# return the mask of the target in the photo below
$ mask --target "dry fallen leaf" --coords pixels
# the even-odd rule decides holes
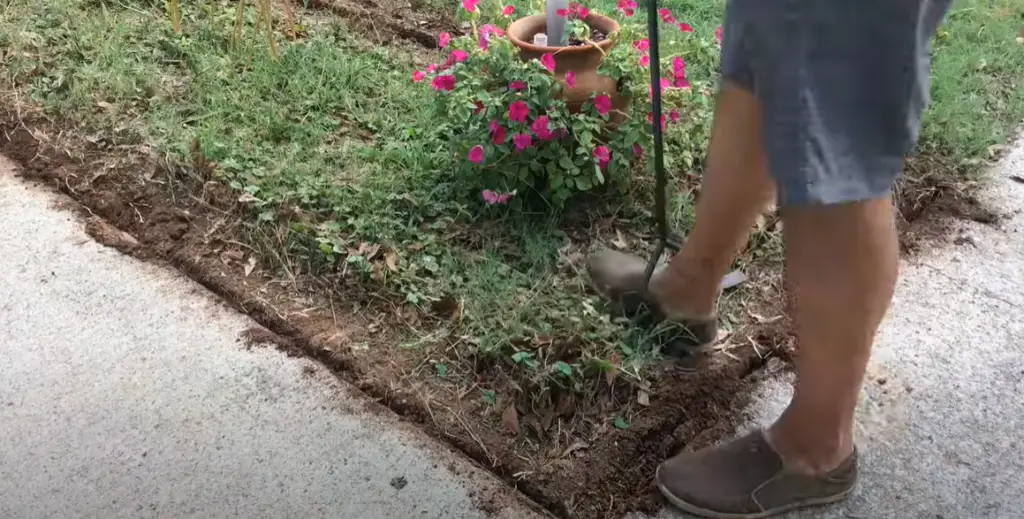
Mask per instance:
[[[389,270],[396,273],[398,272],[397,265],[397,260],[396,255],[392,252],[390,252],[385,255],[385,261],[387,266]]]
[[[259,199],[252,195],[248,193],[244,193],[238,197],[237,201],[240,203],[245,203],[258,202]]]
[[[649,396],[647,392],[643,390],[639,390],[637,394],[637,403],[642,406],[646,407],[650,405]]]
[[[612,245],[621,250],[624,250],[628,248],[628,243],[625,239],[620,230],[616,229],[616,239],[612,240]]]
[[[583,441],[579,440],[572,444],[561,453],[560,458],[564,458],[576,451],[589,448],[589,444]]]
[[[241,262],[244,258],[244,253],[237,251],[224,251],[219,256],[221,260],[225,265],[229,265],[233,262]]]
[[[256,266],[257,261],[254,256],[250,256],[250,257],[244,269],[244,275],[247,277],[252,273]]]
[[[514,404],[510,404],[502,413],[501,421],[502,425],[507,432],[513,435],[518,435],[519,431],[519,425],[518,414]]]
[[[113,108],[113,104],[103,101],[97,101],[96,103],[97,107],[102,108],[108,110]]]

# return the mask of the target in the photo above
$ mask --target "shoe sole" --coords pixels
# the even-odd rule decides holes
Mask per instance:
[[[854,486],[838,494],[804,500],[761,512],[745,513],[731,513],[717,512],[693,505],[677,497],[660,482],[660,466],[656,471],[656,480],[660,492],[672,505],[686,513],[707,519],[761,519],[800,509],[830,505],[846,499],[853,490]]]

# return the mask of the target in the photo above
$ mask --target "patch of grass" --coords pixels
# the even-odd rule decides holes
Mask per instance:
[[[180,3],[180,25],[172,25],[159,1],[51,0],[44,3],[12,0],[0,18],[0,63],[5,90],[26,96],[85,135],[119,145],[146,146],[167,159],[172,176],[187,177],[195,184],[213,179],[231,187],[246,206],[253,235],[285,236],[277,245],[282,273],[356,278],[377,299],[420,310],[403,325],[412,331],[404,345],[445,361],[434,371],[446,378],[462,376],[481,365],[497,365],[513,374],[518,391],[535,396],[551,387],[581,391],[606,370],[617,369],[628,380],[641,380],[657,353],[646,346],[646,331],[625,327],[598,310],[599,300],[587,292],[581,268],[588,247],[602,242],[642,251],[652,232],[649,178],[639,175],[631,197],[582,200],[564,214],[515,214],[484,206],[456,181],[442,128],[433,119],[431,92],[411,85],[409,75],[415,64],[438,58],[366,44],[339,21],[296,10],[294,24],[274,18],[273,49],[258,28],[259,12],[249,4],[242,14],[243,37],[236,38],[236,2],[223,0]],[[1024,47],[1015,42],[1023,9],[1013,0],[960,0],[936,47],[934,101],[926,121],[921,150],[951,158],[955,179],[967,179],[1024,116]],[[719,0],[670,0],[662,3],[709,38],[718,24],[724,3]],[[692,222],[692,178],[681,174],[670,205],[674,222],[685,231]],[[778,255],[778,237],[768,232],[754,235],[745,261]],[[210,172],[194,168],[194,149],[216,165]],[[593,8],[613,10],[614,0],[600,0]]]

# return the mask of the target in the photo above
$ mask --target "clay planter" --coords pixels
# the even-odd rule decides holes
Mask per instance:
[[[583,103],[589,100],[594,93],[603,93],[610,96],[613,108],[610,118],[611,125],[616,125],[623,120],[631,100],[617,92],[616,79],[598,74],[597,69],[603,57],[601,51],[608,52],[614,44],[611,38],[619,29],[619,23],[612,19],[598,14],[591,14],[584,20],[592,29],[596,29],[608,35],[609,39],[596,43],[600,51],[592,45],[586,45],[559,47],[541,46],[532,44],[534,36],[546,30],[546,19],[544,15],[534,15],[522,18],[512,23],[507,30],[507,35],[511,41],[520,51],[520,56],[523,60],[538,59],[544,54],[549,53],[554,57],[556,65],[555,75],[563,84],[563,94],[570,112],[575,113],[580,111]],[[575,76],[575,87],[571,88],[564,84],[564,78],[567,71],[572,71]]]

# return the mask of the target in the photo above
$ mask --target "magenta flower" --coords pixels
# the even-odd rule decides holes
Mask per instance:
[[[592,153],[593,157],[598,163],[602,170],[605,168],[610,160],[610,152],[607,147],[602,145],[595,148]]]
[[[530,134],[524,133],[520,133],[512,136],[514,137],[512,138],[514,146],[517,151],[522,151],[528,148],[532,145],[532,138]]]
[[[665,89],[670,87],[671,86],[669,80],[666,78],[661,78],[660,83],[661,88],[659,88],[659,92],[663,91]],[[649,96],[653,96],[653,88],[649,88]]]
[[[554,73],[556,65],[553,55],[548,52],[541,57],[540,61],[543,67],[550,72]]]
[[[412,76],[412,80],[415,84],[416,83],[422,82],[425,78],[425,73],[421,71],[413,71]]]
[[[664,130],[666,126],[666,120],[665,115],[661,115],[661,129]],[[648,113],[647,116],[647,120],[649,124],[653,124],[653,113]]]
[[[487,205],[503,204],[507,203],[513,194],[514,193],[500,193],[494,192],[490,190],[482,190],[481,195]]]
[[[522,81],[517,80],[509,82],[508,88],[513,91],[520,91],[526,89],[526,84]]]
[[[635,156],[635,157],[640,158],[643,156],[643,149],[640,145],[639,143],[634,143],[633,146],[633,152]]]
[[[481,50],[486,51],[488,47],[488,42],[492,34],[498,37],[504,36],[504,31],[492,24],[486,24],[481,26],[479,30],[478,46]]]
[[[575,75],[572,71],[567,71],[565,75],[565,82],[568,87],[573,88],[576,86]]]
[[[474,164],[478,164],[482,163],[484,156],[484,148],[480,145],[475,145],[470,149],[468,153],[467,158],[470,162]]]
[[[531,131],[541,140],[550,140],[553,136],[549,126],[549,118],[546,116],[541,116],[536,118],[530,127]]]
[[[499,126],[492,130],[491,135],[491,142],[495,145],[500,145],[504,143],[507,135],[505,128]]]
[[[480,0],[462,0],[462,8],[471,13],[475,13],[477,5]]]
[[[673,25],[677,21],[668,8],[663,8],[658,10],[659,18],[665,23],[672,23]]]
[[[426,70],[427,73],[432,74],[436,72],[438,68],[439,67],[435,64],[429,64]]]
[[[515,12],[515,7],[511,5],[508,5],[504,6],[501,12],[502,16],[507,17],[508,17],[512,16]]]
[[[593,103],[596,110],[601,116],[607,115],[611,111],[612,107],[612,103],[610,97],[606,95],[602,94],[595,97]]]
[[[459,63],[464,62],[468,58],[468,54],[464,51],[460,50],[453,50],[450,56],[454,61]]]
[[[639,62],[640,66],[645,68],[649,66],[649,63],[650,59],[648,55],[644,55],[640,57]]]
[[[436,91],[450,91],[454,89],[454,84],[455,80],[454,76],[450,75],[442,75],[434,77],[431,83],[431,87]]]
[[[619,0],[617,4],[617,9],[626,17],[632,17],[635,13],[637,7],[637,3],[633,0]]]
[[[439,48],[443,49],[447,47],[450,41],[451,37],[450,33],[445,32],[441,32],[438,37],[438,42]]]
[[[521,123],[525,121],[529,113],[529,109],[527,104],[521,100],[517,100],[510,104],[508,111],[508,116],[510,121]]]
[[[649,40],[645,38],[635,41],[633,45],[635,49],[640,52],[646,52],[649,48]]]
[[[723,30],[721,26],[720,26],[715,29],[715,39],[717,44],[721,45],[723,36]]]
[[[685,33],[692,33],[693,31],[692,27],[687,23],[683,22],[682,22],[678,24],[678,26],[679,30]]]
[[[669,114],[669,118],[670,122],[675,123],[679,121],[680,117],[678,110],[674,109],[672,109]]]
[[[588,9],[580,4],[575,4],[574,9],[574,13],[576,17],[580,19],[584,19],[588,17],[590,13]]]

